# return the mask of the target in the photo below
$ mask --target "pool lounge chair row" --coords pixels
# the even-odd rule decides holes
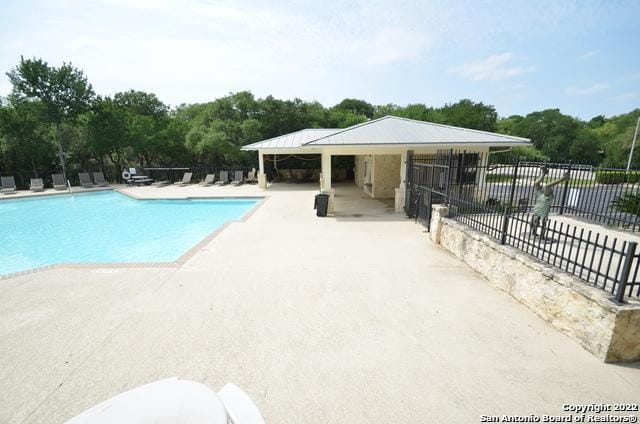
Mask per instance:
[[[204,180],[199,183],[200,186],[225,185],[229,184],[236,185],[240,185],[246,182],[247,183],[257,182],[256,171],[249,171],[245,179],[243,171],[234,171],[233,180],[229,181],[229,171],[220,171],[216,181],[216,174],[207,174]],[[188,172],[183,175],[182,180],[174,183],[173,185],[180,186],[186,186],[191,184],[193,174],[192,172]],[[167,181],[152,183],[153,186],[162,187],[171,184]]]
[[[232,184],[233,185],[239,185],[245,183],[249,183],[256,182],[257,180],[255,171],[249,171],[245,179],[243,171],[234,171],[233,180],[229,181],[229,171],[220,171],[218,180],[216,182],[214,174],[207,174],[205,180],[200,183],[201,186],[220,185]]]
[[[87,188],[95,186],[105,187],[109,185],[102,172],[93,172],[93,182],[89,174],[90,173],[79,173],[80,184],[84,187]],[[15,178],[12,176],[4,176],[0,178],[1,188],[0,193],[5,194],[12,194],[16,193],[16,189]],[[53,188],[56,190],[65,190],[68,188],[63,176],[63,174],[52,174]],[[34,192],[39,192],[44,190],[44,184],[42,178],[30,178],[30,190]]]
[[[93,182],[89,174],[90,173],[79,173],[78,175],[80,183],[83,187],[88,188],[95,186],[106,187],[110,184],[106,181],[102,172],[93,172]]]
[[[4,176],[0,178],[0,185],[1,183],[0,193],[5,194],[12,194],[16,193],[17,186],[16,188],[15,180],[13,176]],[[39,192],[44,190],[44,184],[42,178],[31,178],[30,181],[30,190],[34,192]]]

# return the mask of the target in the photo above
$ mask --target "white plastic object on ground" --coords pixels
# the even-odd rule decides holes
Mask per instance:
[[[223,404],[217,394],[205,385],[191,381],[174,378],[169,378],[135,388],[105,401],[85,411],[67,422],[69,424],[110,424],[114,423],[123,424],[174,424],[178,423],[201,424],[227,424],[227,415]]]
[[[219,398],[222,400],[228,416],[232,424],[265,424],[265,422],[257,407],[251,399],[245,392],[235,385],[231,383],[227,383],[218,393]]]

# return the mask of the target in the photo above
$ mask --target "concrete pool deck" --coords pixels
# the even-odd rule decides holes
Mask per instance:
[[[140,187],[123,189],[139,197],[270,196],[248,220],[230,224],[179,268],[133,268],[55,269],[0,281],[0,423],[60,422],[117,393],[162,378],[176,376],[201,382],[217,391],[229,380],[248,391],[269,423],[348,423],[395,422],[479,423],[481,415],[563,414],[563,403],[637,403],[640,390],[640,364],[612,365],[601,362],[502,292],[496,290],[463,263],[431,242],[421,226],[391,211],[389,205],[367,198],[351,187],[337,187],[336,206],[341,212],[335,217],[317,218],[312,209],[314,186],[276,185],[264,192],[255,186],[227,187]]]

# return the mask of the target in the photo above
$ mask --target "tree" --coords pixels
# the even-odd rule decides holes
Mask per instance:
[[[447,104],[439,110],[443,116],[443,123],[450,125],[466,128],[495,132],[496,128],[497,113],[492,105],[486,105],[481,102],[476,103],[468,99],[464,99],[452,104]]]
[[[587,127],[586,126],[577,130],[575,137],[569,148],[569,157],[571,160],[579,163],[596,164],[601,160],[601,150],[600,141],[596,134]]]
[[[350,112],[355,115],[362,115],[369,119],[373,118],[375,109],[372,105],[362,100],[354,99],[350,98],[346,98],[332,108],[332,109],[341,110],[345,111]]]
[[[51,142],[49,127],[43,123],[46,119],[44,105],[39,101],[19,103],[13,106],[0,108],[0,133],[4,134],[3,141],[3,155],[5,159],[5,167],[17,171],[30,168],[37,179],[39,167],[48,167],[55,156],[55,151]],[[14,166],[8,166],[8,161]]]
[[[59,68],[50,66],[44,61],[40,59],[25,59],[21,57],[19,65],[7,74],[13,87],[10,97],[11,102],[18,104],[38,100],[42,103],[46,111],[46,121],[54,126],[54,136],[58,149],[59,160],[66,180],[67,174],[61,137],[59,133],[60,125],[72,122],[82,113],[88,110],[94,95],[92,87],[88,82],[82,71],[77,69],[70,64],[65,63]]]
[[[121,110],[125,119],[125,132],[124,145],[131,149],[140,166],[144,167],[145,163],[149,163],[158,158],[159,154],[162,149],[163,138],[162,134],[169,122],[168,107],[158,99],[155,94],[131,90],[115,94],[113,100],[115,107]]]
[[[604,124],[599,126],[593,130],[600,140],[604,153],[604,157],[603,164],[611,167],[622,167],[626,166],[627,161],[631,146],[634,131],[637,118],[640,116],[640,109],[636,109],[628,113],[608,118]],[[637,169],[640,164],[640,154],[636,148],[632,162],[632,166]]]
[[[113,99],[108,97],[104,98],[98,98],[92,108],[91,112],[87,118],[87,127],[88,137],[87,144],[93,155],[100,162],[102,171],[105,172],[104,157],[107,156],[119,171],[122,167],[122,163],[126,142],[129,138],[127,127],[127,121],[126,110],[115,103]]]
[[[441,109],[436,109],[432,107],[428,107],[423,104],[410,104],[405,107],[400,109],[393,114],[410,119],[418,120],[435,123],[444,123],[446,120],[445,116]]]
[[[553,161],[557,161],[566,162],[570,157],[570,149],[572,144],[576,137],[578,130],[582,124],[574,118],[570,116],[562,114],[558,109],[548,109],[543,111],[530,113],[513,125],[514,134],[531,139],[535,147],[548,157]]]

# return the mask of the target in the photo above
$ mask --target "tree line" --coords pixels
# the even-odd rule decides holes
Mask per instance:
[[[400,106],[394,104],[374,105],[358,99],[345,99],[331,108],[316,102],[277,99],[272,96],[257,99],[248,91],[233,93],[207,103],[185,104],[172,108],[162,102],[155,94],[132,90],[109,96],[97,96],[84,73],[69,63],[56,68],[42,60],[21,58],[17,66],[7,73],[13,89],[6,99],[0,98],[0,174],[27,173],[37,176],[58,172],[67,164],[71,173],[86,170],[102,170],[114,180],[125,166],[203,166],[214,168],[225,166],[256,166],[256,154],[239,150],[244,145],[305,128],[342,128],[386,115],[390,115],[530,138],[534,146],[515,149],[517,154],[529,159],[584,163],[613,167],[626,165],[636,119],[640,114],[640,109],[614,117],[597,116],[586,121],[561,113],[558,109],[549,109],[520,116],[499,117],[493,106],[465,99],[439,107],[416,104]],[[634,155],[633,165],[640,165],[640,156]]]

